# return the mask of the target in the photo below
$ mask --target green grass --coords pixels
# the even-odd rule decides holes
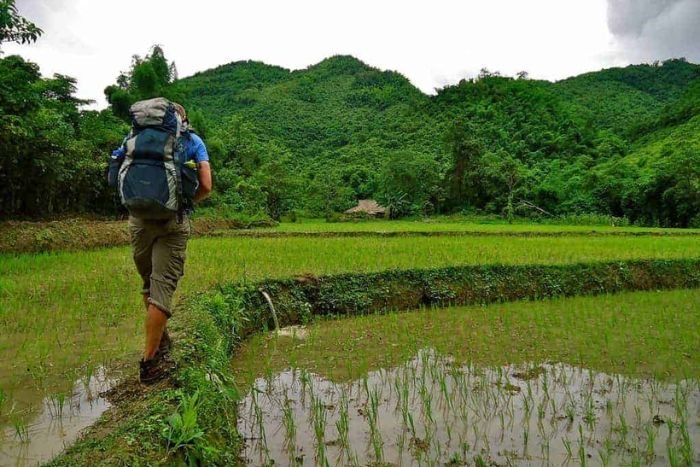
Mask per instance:
[[[37,404],[44,394],[65,389],[91,365],[136,360],[142,340],[143,311],[138,291],[140,287],[128,247],[92,251],[34,255],[0,256],[0,378],[0,388],[14,400],[22,399],[24,404]],[[185,273],[179,293],[183,294],[204,290],[218,282],[232,282],[243,278],[254,280],[270,277],[283,277],[301,273],[323,274],[376,271],[394,268],[429,268],[468,264],[551,264],[643,258],[684,258],[698,256],[698,240],[692,237],[521,238],[487,237],[475,238],[440,237],[436,238],[281,238],[277,239],[217,238],[191,240]]]
[[[527,222],[518,222],[509,224],[501,220],[482,219],[466,220],[461,218],[441,217],[436,217],[424,220],[420,219],[412,220],[370,220],[358,222],[327,222],[323,219],[314,219],[300,218],[296,223],[284,222],[275,227],[255,229],[253,230],[280,232],[425,232],[455,231],[460,232],[526,233],[535,232],[555,233],[560,232],[579,232],[583,233],[594,232],[609,233],[607,232],[662,233],[693,233],[700,234],[700,229],[679,229],[629,226],[621,227],[615,227],[608,225],[535,224]]]
[[[322,320],[308,327],[309,335],[303,340],[258,333],[245,343],[233,359],[234,373],[241,388],[247,388],[255,378],[292,367],[309,370],[338,382],[355,380],[381,368],[392,368],[415,356],[420,349],[429,348],[456,358],[457,362],[488,366],[497,366],[535,362],[561,362],[611,374],[668,379],[700,378],[700,354],[695,350],[700,338],[700,306],[700,289],[657,292],[637,292],[594,297],[581,297],[538,301],[375,314],[334,320]]]

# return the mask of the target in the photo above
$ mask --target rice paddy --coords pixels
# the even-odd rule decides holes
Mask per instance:
[[[139,292],[140,284],[127,246],[99,250],[42,254],[0,255],[0,406],[0,451],[7,452],[11,443],[27,446],[40,438],[38,424],[47,417],[70,425],[71,402],[81,398],[75,382],[88,381],[99,372],[107,382],[119,375],[134,377],[141,340],[143,313]],[[480,322],[467,328],[449,320],[459,314],[450,308],[419,333],[404,329],[362,333],[361,318],[336,323],[342,345],[318,350],[326,362],[336,362],[319,369],[312,344],[327,321],[312,327],[303,352],[288,351],[295,360],[275,367],[276,352],[269,352],[269,372],[300,368],[337,382],[338,374],[323,374],[330,368],[343,372],[344,382],[354,381],[382,368],[391,369],[412,361],[427,348],[436,355],[465,360],[455,349],[468,349],[471,364],[479,364],[484,371],[508,365],[547,361],[562,362],[609,374],[678,379],[692,374],[700,365],[692,344],[700,337],[692,333],[698,321],[697,311],[688,309],[688,304],[698,303],[700,298],[687,290],[660,294],[689,294],[663,310],[679,306],[687,313],[674,315],[647,307],[650,323],[636,335],[623,331],[636,321],[631,308],[624,314],[609,314],[608,332],[575,334],[576,322],[566,320],[567,313],[535,312],[539,302],[517,305],[532,310],[535,325],[517,332],[531,339],[520,347],[513,335],[499,334],[493,326],[510,327],[509,313],[501,313],[494,325],[492,312],[483,311]],[[484,264],[565,264],[616,260],[697,258],[699,240],[693,236],[581,237],[454,237],[240,238],[196,238],[189,243],[187,269],[176,298],[206,290],[220,282],[250,281],[307,274],[315,275]],[[409,222],[378,222],[351,224],[302,223],[281,225],[277,231],[317,231],[345,229],[361,231],[502,231],[582,232],[599,229],[575,226],[544,226]],[[550,352],[563,334],[577,342],[584,335],[591,340],[562,351],[558,359],[549,359]],[[626,347],[644,349],[645,359],[616,359],[610,349]],[[386,315],[381,322],[412,323],[409,315]],[[319,433],[338,421],[329,417],[312,428]],[[239,373],[238,382],[244,386],[253,382],[255,375]],[[246,347],[261,342],[272,345],[264,336],[256,336]],[[355,336],[356,346],[343,340],[344,336]],[[245,363],[248,354],[244,350],[238,361]],[[447,339],[433,339],[428,330]],[[275,345],[283,349],[284,339],[279,338]],[[423,313],[426,317],[439,311],[432,310]],[[651,344],[655,353],[648,359]],[[480,355],[499,356],[491,360]],[[379,431],[369,433],[377,439]],[[477,307],[472,316],[480,316]]]
[[[700,234],[700,229],[677,229],[629,226],[595,225],[583,225],[549,224],[517,223],[509,224],[499,220],[475,219],[466,221],[462,218],[437,217],[433,218],[410,220],[376,220],[357,222],[346,222],[332,223],[317,219],[300,219],[296,222],[285,222],[276,227],[254,229],[258,231],[294,232],[437,232],[444,231],[463,232],[522,233],[526,232],[535,233],[577,232],[582,234],[591,233],[618,233],[623,232],[641,234],[645,233],[658,234]]]
[[[26,376],[36,374],[47,381],[68,371],[70,383],[79,378],[84,368],[133,357],[140,342],[142,307],[138,291],[140,287],[128,247],[81,252],[0,257],[0,324],[4,331],[0,339],[0,387],[11,393],[13,387],[35,385]],[[697,257],[698,240],[692,237],[575,238],[512,238],[492,237],[470,238],[437,237],[433,238],[341,238],[319,239],[297,238],[265,239],[230,238],[196,239],[190,243],[185,277],[179,290],[179,295],[205,290],[217,282],[291,276],[304,273],[321,274],[378,271],[394,268],[429,268],[467,264],[556,264],[642,258],[680,258]]]
[[[312,324],[303,337],[262,334],[250,340],[233,361],[234,372],[247,395],[240,406],[239,430],[246,440],[244,456],[248,465],[517,465],[693,465],[700,461],[700,365],[692,349],[700,337],[698,326],[700,290],[628,293],[617,295],[371,315]]]
[[[82,430],[96,421],[103,412],[109,408],[110,404],[101,394],[117,381],[101,366],[94,374],[77,381],[64,392],[56,392],[42,400],[40,411],[34,418],[26,420],[22,413],[13,413],[10,417],[10,426],[5,427],[0,433],[0,465],[34,465],[48,461],[60,452],[77,438]]]
[[[700,452],[693,447],[700,439],[697,413],[700,408],[700,386],[696,380],[672,384],[628,378],[560,364],[487,367],[455,365],[453,360],[425,350],[399,367],[371,372],[363,378],[346,384],[336,384],[304,370],[286,370],[267,379],[259,379],[240,407],[239,431],[247,443],[243,455],[247,465],[397,465],[691,465],[700,460]]]

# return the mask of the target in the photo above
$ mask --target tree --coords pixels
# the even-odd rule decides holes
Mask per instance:
[[[179,79],[179,75],[177,67],[174,61],[170,63],[169,68],[169,76],[171,81],[173,82],[178,80]]]
[[[169,85],[176,76],[177,72],[174,62],[168,63],[161,45],[154,45],[145,57],[133,55],[131,69],[127,72],[120,73],[115,84],[105,88],[104,93],[115,115],[125,120],[129,119],[129,108],[136,101],[163,96],[175,101],[179,100],[179,95],[175,94]]]
[[[452,160],[447,176],[448,193],[447,200],[452,207],[463,207],[467,205],[480,206],[483,196],[481,170],[482,158],[484,151],[483,141],[479,138],[476,128],[471,122],[457,121],[451,126],[446,135],[446,144]]]
[[[440,167],[434,156],[405,150],[392,153],[385,162],[378,178],[379,191],[378,200],[387,206],[391,203],[395,205],[391,211],[394,218],[415,213],[429,214],[435,211],[443,201],[441,182],[442,178]]]
[[[343,182],[342,174],[337,170],[331,169],[327,169],[314,173],[313,178],[308,184],[304,185],[305,189],[303,190],[306,206],[312,214],[328,216],[330,214],[336,212],[341,212],[349,208],[356,202],[355,193],[353,189]]]
[[[252,179],[264,194],[265,198],[265,206],[266,212],[272,219],[280,220],[281,216],[294,208],[300,181],[289,168],[289,161],[290,155],[282,148],[269,145],[268,148],[271,152],[268,160],[252,178]]]
[[[505,205],[504,209],[508,222],[512,223],[514,216],[514,197],[517,189],[523,185],[528,175],[527,169],[523,163],[503,150],[495,152],[490,152],[484,156],[484,173],[489,182],[492,197],[497,200],[502,199],[505,191]]]
[[[20,15],[15,4],[15,0],[0,0],[0,44],[7,42],[13,42],[23,44],[36,42],[43,31],[30,21]]]
[[[47,216],[68,212],[102,212],[112,207],[111,191],[105,186],[103,173],[108,152],[118,146],[125,131],[124,125],[106,113],[83,111],[80,107],[87,102],[75,97],[76,79],[58,73],[52,78],[42,79],[37,65],[26,61],[17,55],[0,59],[0,216]]]

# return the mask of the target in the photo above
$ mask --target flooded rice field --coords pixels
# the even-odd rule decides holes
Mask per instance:
[[[96,421],[109,407],[109,403],[101,394],[112,387],[116,382],[116,376],[107,373],[104,367],[98,367],[94,373],[75,382],[71,391],[46,397],[41,402],[36,414],[27,419],[27,414],[23,412],[14,413],[11,409],[8,416],[3,419],[4,426],[0,425],[0,466],[26,466],[42,464],[50,460],[77,439],[81,431]]]
[[[362,379],[338,384],[302,369],[292,369],[257,379],[240,405],[238,428],[246,443],[242,455],[248,465],[328,466],[333,465],[394,465],[398,466],[461,465],[697,465],[700,461],[700,382],[693,380],[663,382],[653,379],[637,379],[556,363],[485,367],[462,364],[427,348],[399,366],[370,372]]]

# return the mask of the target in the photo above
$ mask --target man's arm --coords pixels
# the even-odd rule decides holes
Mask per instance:
[[[204,144],[200,137],[192,132],[191,137],[193,158],[197,164],[199,185],[197,192],[194,197],[193,202],[197,203],[207,198],[212,190],[212,179],[211,170],[208,153]]]
[[[197,192],[194,197],[193,201],[196,203],[201,201],[207,198],[211,192],[212,188],[212,181],[211,170],[210,165],[208,161],[204,161],[197,164],[198,170],[198,174],[199,186]]]

